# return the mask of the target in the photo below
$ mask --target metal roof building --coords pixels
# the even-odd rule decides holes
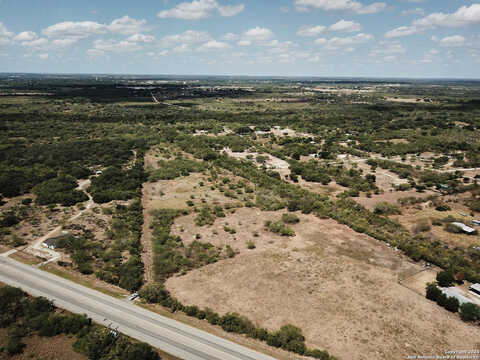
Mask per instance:
[[[458,222],[451,222],[453,223],[451,224],[456,226],[466,233],[468,233],[468,234],[476,232],[476,230],[462,223]]]
[[[441,291],[448,297],[453,297],[457,299],[458,300],[460,305],[464,304],[465,303],[470,303],[473,301],[471,300],[457,292],[455,288],[454,287],[452,288],[440,288]]]
[[[476,295],[480,295],[480,284],[476,283],[478,284],[473,284],[469,287],[469,291],[475,294]]]

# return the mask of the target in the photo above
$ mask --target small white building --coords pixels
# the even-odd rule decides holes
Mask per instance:
[[[459,228],[464,232],[468,234],[472,234],[476,232],[476,230],[462,223],[458,222],[452,222],[452,226],[453,225]]]
[[[459,302],[460,306],[461,305],[465,303],[470,303],[473,301],[460,294],[455,287],[450,287],[452,288],[440,288],[440,289],[444,295],[445,294],[448,297],[452,297],[456,298]]]

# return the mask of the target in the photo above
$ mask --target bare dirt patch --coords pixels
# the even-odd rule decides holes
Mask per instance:
[[[414,264],[394,250],[368,236],[356,233],[350,229],[331,220],[322,220],[309,215],[302,215],[300,224],[294,226],[297,235],[290,240],[274,242],[271,247],[259,246],[254,250],[244,251],[232,259],[221,261],[168,280],[165,286],[183,303],[209,307],[220,313],[236,311],[249,317],[259,326],[276,329],[287,323],[291,323],[303,329],[308,345],[328,349],[332,354],[344,359],[403,359],[410,355],[440,354],[445,350],[457,348],[476,348],[480,334],[480,329],[464,323],[454,314],[450,313],[411,290],[398,283],[398,276],[406,271],[421,270],[420,265]]]
[[[410,197],[425,198],[436,193],[431,191],[427,191],[419,193],[415,190],[410,190],[406,191],[387,191],[382,194],[377,195],[373,194],[370,198],[366,197],[360,197],[354,198],[355,201],[370,210],[373,210],[378,203],[383,202],[388,202],[394,204],[396,204],[399,199],[406,197]]]
[[[422,296],[426,296],[426,284],[436,281],[436,276],[440,269],[436,268],[427,268],[408,276],[404,279],[400,281],[400,284],[414,291]]]

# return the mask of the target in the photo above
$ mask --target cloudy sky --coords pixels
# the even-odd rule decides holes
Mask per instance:
[[[480,3],[465,0],[194,0],[0,0],[0,72],[32,72],[174,74],[350,76],[480,78]]]

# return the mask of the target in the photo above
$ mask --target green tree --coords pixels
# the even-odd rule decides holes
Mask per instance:
[[[426,298],[435,302],[442,293],[435,283],[429,283],[427,284],[426,293]]]
[[[448,311],[454,312],[458,312],[459,306],[459,301],[457,298],[453,297],[448,297],[446,302],[444,306]]]
[[[471,303],[465,303],[460,306],[460,315],[463,321],[475,321],[480,319],[480,308],[478,305]]]
[[[437,274],[436,279],[440,287],[448,287],[452,285],[454,283],[455,279],[455,278],[452,272],[448,271],[442,271]]]

